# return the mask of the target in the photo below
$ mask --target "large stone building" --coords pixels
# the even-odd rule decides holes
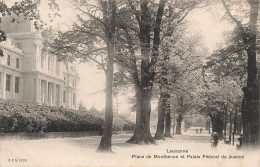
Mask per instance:
[[[56,56],[42,53],[43,39],[40,32],[35,29],[33,23],[30,21],[25,21],[19,24],[11,23],[11,18],[5,17],[1,19],[1,30],[5,31],[7,35],[7,40],[0,43],[0,48],[3,52],[3,56],[0,57],[0,98],[5,99],[10,99],[27,102],[38,104],[44,104],[52,106],[62,106],[65,108],[74,109],[78,109],[78,93],[77,89],[79,82],[79,77],[76,71],[76,66],[69,63],[58,62]]]

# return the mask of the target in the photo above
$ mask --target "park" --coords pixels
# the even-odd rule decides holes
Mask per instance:
[[[64,0],[14,0],[10,2],[0,1],[1,24],[0,28],[0,88],[1,92],[0,105],[0,158],[2,166],[93,166],[171,166],[174,162],[175,166],[209,166],[259,166],[260,110],[260,94],[259,17],[260,2],[256,0],[239,0],[235,1],[225,0],[186,0],[182,1],[174,0]]]

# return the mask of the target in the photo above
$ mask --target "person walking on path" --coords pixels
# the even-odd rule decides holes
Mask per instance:
[[[217,132],[213,132],[211,136],[211,144],[212,148],[216,148],[218,143],[218,136]]]

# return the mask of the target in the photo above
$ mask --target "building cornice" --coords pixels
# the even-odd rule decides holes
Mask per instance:
[[[25,55],[24,54],[23,51],[19,49],[19,50],[16,48],[12,48],[6,45],[0,43],[0,47],[9,51],[10,52],[14,53],[15,54],[19,54],[21,57]]]
[[[38,32],[24,32],[22,33],[13,33],[7,34],[7,36],[12,38],[19,39],[29,39],[33,38],[41,40],[43,40],[43,39],[42,35]]]
[[[32,71],[25,71],[22,73],[29,73],[36,74],[40,74],[53,79],[58,80],[62,82],[64,82],[64,80],[60,78],[46,73],[36,70]]]
[[[75,73],[75,74],[65,71],[62,73],[68,74],[66,75],[72,76],[78,79],[80,79],[79,75],[77,74],[79,73]]]
[[[69,88],[74,90],[75,91],[79,91],[79,89],[75,87],[66,85],[64,85],[65,88]]]
[[[0,67],[5,67],[3,68],[8,69],[18,72],[22,73],[24,72],[20,69],[15,68],[4,64],[0,64]]]

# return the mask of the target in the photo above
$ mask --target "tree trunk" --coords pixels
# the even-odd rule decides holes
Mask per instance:
[[[184,122],[184,132],[186,132],[188,127],[188,123],[186,119]]]
[[[223,138],[223,120],[220,118],[217,117],[215,118],[210,119],[213,121],[211,121],[212,123],[212,132],[217,132],[219,136],[219,138]]]
[[[255,95],[258,96],[258,97],[254,97],[253,98],[254,94],[253,92],[249,93],[249,92],[245,87],[244,92],[244,107],[242,115],[243,125],[243,146],[257,146],[259,143],[259,123],[260,125],[259,119],[259,95]],[[259,93],[259,88],[252,88],[252,91]]]
[[[114,60],[115,42],[115,38],[116,18],[116,0],[111,0],[109,6],[105,1],[102,5],[104,20],[104,21],[108,26],[108,22],[110,22],[110,32],[105,31],[107,41],[108,55],[106,74],[106,94],[105,115],[105,123],[100,144],[97,151],[104,152],[112,152],[112,146],[111,141],[112,135],[113,115],[113,90],[112,92],[113,84],[113,66]],[[109,7],[112,11],[110,17],[111,18],[107,18],[108,14],[108,9]]]
[[[102,151],[111,152],[112,150],[111,143],[112,133],[113,115],[113,109],[112,92],[112,83],[113,71],[111,68],[106,74],[106,97],[105,114],[105,124],[102,135],[101,141],[99,146],[98,151]]]
[[[155,141],[150,132],[150,120],[151,106],[150,102],[152,94],[153,82],[154,82],[155,72],[157,60],[159,54],[160,38],[161,24],[166,0],[160,0],[156,16],[154,27],[151,26],[151,22],[152,18],[151,13],[149,9],[149,0],[141,0],[140,3],[140,13],[136,14],[136,18],[138,23],[140,32],[139,36],[141,51],[141,61],[140,84],[136,84],[136,94],[139,107],[138,106],[136,117],[136,128],[134,134],[127,142],[139,144],[146,143],[144,144],[155,143]],[[153,40],[152,53],[151,50],[151,33],[152,27],[154,31],[153,34]]]
[[[242,130],[242,118],[237,112],[236,121],[236,129],[235,133],[236,135],[240,135]]]
[[[209,135],[211,132],[210,128],[211,130],[210,124],[211,126],[211,122],[209,122]]]
[[[164,93],[161,93],[158,104],[158,117],[157,128],[154,138],[156,140],[164,140],[164,124],[165,112],[166,102],[166,98]]]
[[[206,121],[206,130],[209,130],[210,126],[210,121]]]
[[[243,41],[246,49],[248,61],[247,68],[247,86],[242,89],[244,94],[243,101],[242,117],[243,123],[243,146],[247,147],[248,146],[254,146],[259,145],[260,128],[259,127],[260,122],[259,113],[259,85],[260,87],[259,81],[256,76],[257,76],[256,56],[257,46],[257,33],[258,25],[257,25],[259,9],[259,0],[247,0],[250,6],[249,19],[248,26],[246,26],[234,17],[232,16],[228,7],[223,0],[222,0],[222,4],[223,4],[229,16],[237,25],[240,31],[241,38]]]
[[[176,133],[174,134],[181,134],[181,126],[182,120],[182,116],[183,115],[179,114],[177,120]]]
[[[237,121],[237,124],[236,133],[234,134],[239,135],[240,135],[242,130],[242,124],[241,123]]]
[[[175,111],[173,109],[173,133],[172,133],[174,136],[175,132]]]
[[[229,120],[230,124],[229,133],[229,144],[231,144],[231,140],[232,128],[232,112],[230,112],[230,116]]]
[[[259,144],[259,126],[260,122],[259,121],[259,86],[260,86],[256,78],[257,74],[256,59],[256,53],[257,25],[257,21],[259,9],[259,1],[249,0],[247,1],[250,5],[250,16],[249,22],[248,31],[244,31],[244,34],[246,34],[243,39],[245,44],[248,44],[247,50],[248,62],[247,72],[248,71],[247,85],[244,89],[243,87],[244,97],[244,112],[243,116],[245,116],[245,118],[243,118],[243,128],[244,132],[243,141],[243,146],[255,146]]]
[[[226,135],[227,121],[227,105],[225,108],[225,113],[224,117],[225,115],[224,120],[224,139],[226,139]]]
[[[164,137],[172,137],[170,132],[171,126],[171,115],[169,107],[168,107],[167,111],[165,117],[166,115],[166,121],[165,125],[166,123],[165,130]]]
[[[237,128],[237,110],[239,109],[235,108],[235,112],[234,121],[234,130],[232,134],[233,135],[232,137],[233,139],[232,144],[234,147],[234,136],[236,132]]]
[[[150,103],[151,93],[146,90],[141,89],[138,89],[142,91],[136,91],[137,102],[136,125],[136,127],[133,135],[127,142],[135,144],[144,144],[155,143],[155,141],[150,132],[150,121],[151,105]]]

